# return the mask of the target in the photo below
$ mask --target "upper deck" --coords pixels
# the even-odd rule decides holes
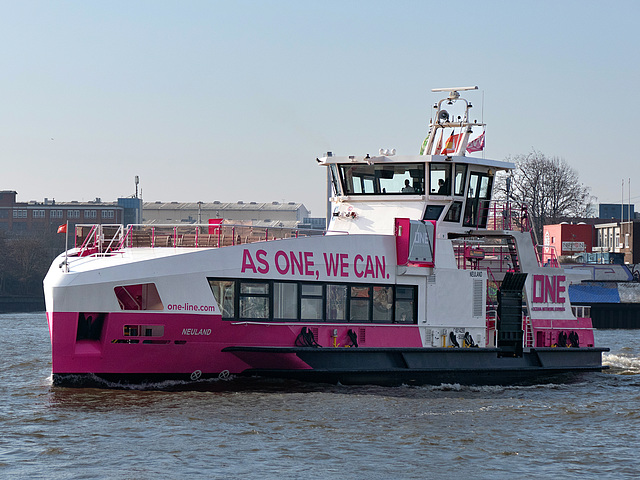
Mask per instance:
[[[459,234],[472,228],[486,228],[489,220],[489,210],[496,172],[513,170],[516,166],[510,162],[466,156],[466,152],[476,152],[484,149],[484,124],[470,118],[471,103],[460,97],[458,90],[473,90],[478,87],[466,87],[457,89],[436,89],[450,94],[434,105],[434,115],[431,119],[428,134],[420,150],[420,155],[396,156],[394,150],[380,150],[378,155],[334,156],[330,152],[316,161],[328,169],[332,190],[332,207],[329,230],[366,234],[393,234],[393,223],[390,218],[409,218],[413,220],[431,220],[437,223],[437,229],[443,236],[449,232]]]

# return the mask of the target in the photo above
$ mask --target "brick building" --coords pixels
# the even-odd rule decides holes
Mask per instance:
[[[3,190],[0,193],[0,230],[15,234],[23,234],[31,232],[57,229],[58,226],[69,222],[70,229],[76,224],[94,224],[98,223],[111,224],[120,224],[125,223],[125,217],[141,219],[141,199],[129,198],[120,199],[116,202],[102,202],[100,198],[87,202],[58,202],[44,198],[44,202],[17,202],[17,191]]]
[[[574,224],[570,223],[560,223],[562,224],[548,225],[544,225],[544,237],[543,244],[545,249],[545,253],[551,253],[547,251],[553,249],[557,256],[570,256],[582,253],[590,253],[595,244],[596,236],[595,238],[594,226],[583,223]]]

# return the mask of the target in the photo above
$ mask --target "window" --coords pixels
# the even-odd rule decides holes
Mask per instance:
[[[241,318],[252,319],[267,319],[270,317],[269,306],[269,283],[261,282],[240,282],[239,313]]]
[[[369,317],[370,317],[369,312],[371,300],[370,287],[352,286],[351,291],[350,315],[349,320],[355,322],[360,321],[368,321]]]
[[[274,312],[273,315],[274,319],[298,319],[298,283],[292,283],[274,282],[273,287],[274,292],[273,297]]]
[[[51,210],[50,213],[50,218],[63,218],[63,211],[61,210]]]
[[[339,176],[337,167],[335,164],[331,164],[330,169],[331,182],[332,182],[333,191],[335,195],[341,195],[342,191],[340,187]]]
[[[164,308],[156,287],[152,282],[145,284],[141,284],[121,286],[116,286],[114,290],[120,306],[121,310],[163,310]]]
[[[101,217],[104,219],[113,219],[114,217],[114,211],[112,210],[102,210],[101,213]]]
[[[405,286],[398,286],[396,289],[395,318],[397,323],[417,323],[417,319],[415,317],[416,312],[415,303],[415,287]]]
[[[454,191],[454,195],[460,196],[464,196],[465,181],[467,168],[467,164],[455,164],[455,176]]]
[[[13,218],[27,218],[27,210],[17,209],[19,210],[14,209],[13,212]]]
[[[491,196],[491,190],[493,177],[484,174],[472,172],[470,175],[469,186],[467,192],[467,199],[464,216],[464,226],[469,226],[479,228],[486,228],[489,207]]]
[[[301,297],[301,320],[322,320],[323,310],[323,286],[320,284],[302,284]]]
[[[373,286],[373,321],[378,322],[391,323],[393,318],[393,288],[390,286]]]
[[[423,220],[438,220],[445,206],[441,205],[428,205],[425,210],[425,213],[423,217]]]
[[[32,215],[34,219],[37,218],[45,218],[45,210],[33,210],[33,211]]]
[[[456,201],[451,204],[447,213],[444,218],[444,221],[451,222],[459,222],[462,210],[462,202]]]
[[[68,218],[79,218],[80,216],[80,211],[78,210],[69,210],[67,214]]]
[[[402,286],[391,285],[339,284],[314,282],[238,280],[208,278],[209,283],[224,320],[235,320],[339,322],[412,323],[417,323],[417,287],[412,285]]]
[[[430,166],[430,184],[429,193],[432,195],[451,195],[451,164],[431,163]]]
[[[128,337],[135,337],[139,336],[152,337],[160,337],[164,336],[164,325],[123,325],[123,336]]]
[[[346,321],[347,299],[347,285],[335,285],[329,284],[326,287],[327,306],[326,304],[326,317],[327,321]]]
[[[424,164],[391,164],[353,164],[339,165],[343,183],[343,190],[346,195],[375,194],[422,194],[424,190]]]
[[[87,218],[96,218],[97,214],[96,210],[85,210],[84,213],[84,217]]]
[[[235,281],[221,280],[209,280],[210,286],[214,294],[214,297],[221,311],[222,318],[235,318]]]

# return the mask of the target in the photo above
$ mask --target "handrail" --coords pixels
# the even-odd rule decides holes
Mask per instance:
[[[125,226],[118,224],[76,224],[75,244],[77,249],[76,256],[85,256],[120,251],[126,248],[146,247],[151,248],[170,247],[215,248],[288,238],[298,238],[304,236],[326,235],[326,230],[302,229],[296,228],[234,224],[188,224],[184,225],[168,224],[132,224]],[[89,232],[85,234],[85,228],[89,228]]]

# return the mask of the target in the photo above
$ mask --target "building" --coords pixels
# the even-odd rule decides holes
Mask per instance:
[[[17,192],[12,190],[1,190],[0,195],[0,230],[15,234],[23,234],[37,231],[56,230],[59,226],[68,222],[70,231],[76,224],[109,224],[140,223],[142,200],[137,198],[122,198],[115,202],[103,202],[100,198],[87,202],[58,202],[46,198],[41,202],[34,201],[22,202],[17,202]],[[128,219],[137,219],[139,222],[129,222]]]
[[[574,256],[578,254],[590,253],[595,243],[594,226],[583,223],[576,224],[563,222],[564,223],[543,226],[544,238],[543,242],[545,254],[550,254],[552,250],[558,257],[563,256]]]
[[[615,222],[595,225],[596,239],[596,245],[593,250],[597,253],[602,254],[620,254],[623,258],[624,264],[636,264],[640,263],[640,221]]]
[[[301,203],[290,202],[286,203],[277,202],[265,203],[239,201],[235,203],[228,203],[216,201],[211,203],[201,202],[182,203],[176,202],[145,202],[143,209],[143,222],[147,224],[208,223],[210,219],[225,219],[226,221],[243,223],[248,222],[258,225],[325,229],[325,219],[317,219],[310,217],[310,211]]]
[[[599,213],[598,217],[601,219],[610,220],[621,220],[621,215],[623,221],[628,221],[630,216],[632,220],[635,218],[634,205],[624,204],[599,204]]]
[[[59,226],[68,222],[70,232],[76,224],[155,224],[208,223],[210,219],[221,218],[228,222],[249,223],[270,227],[325,229],[325,218],[310,218],[310,212],[303,204],[293,202],[283,203],[277,202],[265,203],[249,202],[225,203],[216,201],[211,203],[199,202],[188,203],[170,202],[144,202],[137,197],[118,198],[116,202],[103,202],[100,198],[87,202],[59,202],[45,198],[44,201],[17,202],[17,191],[3,189],[0,193],[0,230],[15,234],[19,234],[49,229],[55,231]]]

